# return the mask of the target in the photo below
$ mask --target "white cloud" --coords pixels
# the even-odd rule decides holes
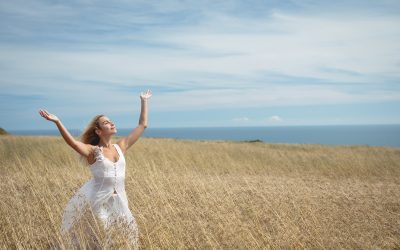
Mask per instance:
[[[231,119],[236,122],[245,122],[249,121],[249,118],[247,117],[239,117]]]
[[[399,58],[391,53],[399,50],[400,46],[397,42],[400,38],[397,28],[400,18],[396,17],[359,17],[351,18],[338,15],[334,17],[310,16],[287,14],[280,12],[275,12],[272,16],[264,19],[248,20],[225,20],[215,17],[219,22],[209,20],[209,24],[205,24],[207,28],[183,32],[169,32],[167,37],[161,34],[160,39],[170,42],[208,52],[232,54],[232,56],[211,59],[201,58],[190,64],[180,65],[185,68],[193,66],[198,68],[227,73],[238,72],[249,74],[253,72],[267,70],[291,75],[321,77],[338,80],[351,80],[360,79],[359,74],[358,77],[322,71],[319,69],[324,68],[344,69],[362,74],[378,74],[390,72],[399,76],[400,72],[398,66]],[[233,32],[231,28],[232,23],[240,23]],[[366,80],[365,75],[361,79]]]
[[[147,28],[145,35],[132,32],[105,33],[99,42],[99,35],[95,33],[82,33],[76,34],[60,33],[58,39],[70,40],[72,36],[85,37],[84,41],[74,50],[68,42],[66,47],[35,47],[8,46],[0,49],[2,55],[0,59],[15,64],[9,65],[25,70],[40,71],[37,73],[48,73],[73,75],[79,78],[102,79],[106,81],[128,81],[134,77],[148,78],[151,74],[154,81],[161,81],[168,77],[174,77],[169,81],[181,80],[178,75],[185,72],[203,72],[233,74],[251,76],[261,71],[266,71],[289,75],[321,78],[339,81],[368,81],[371,75],[388,74],[400,76],[399,64],[400,60],[396,52],[400,50],[398,27],[400,20],[399,16],[347,16],[338,14],[334,16],[291,14],[281,10],[276,10],[270,15],[253,19],[233,16],[227,13],[215,12],[205,9],[204,19],[193,25],[184,25],[172,24],[168,27]],[[111,18],[103,25],[121,24],[120,18]],[[152,44],[160,44],[156,47],[136,45],[137,41]],[[155,20],[154,16],[145,18],[144,23],[150,23]],[[128,13],[122,12],[114,15],[128,17]],[[166,4],[166,8],[177,4],[173,1]],[[342,74],[339,70],[352,72],[356,74]],[[136,17],[132,22],[140,24]],[[58,7],[63,10],[71,7]],[[127,42],[119,44],[121,40]],[[92,23],[96,26],[102,24]]]
[[[274,116],[270,116],[267,120],[269,122],[274,123],[278,123],[283,121],[282,118],[276,115],[272,115]]]

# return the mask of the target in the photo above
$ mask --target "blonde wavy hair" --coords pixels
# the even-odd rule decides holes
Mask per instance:
[[[97,115],[92,119],[83,132],[80,137],[80,141],[86,144],[90,144],[94,146],[98,145],[100,138],[95,132],[96,128],[100,128],[99,123],[99,119],[103,116],[105,115],[101,114]],[[85,165],[88,164],[87,159],[84,155],[79,155],[78,158],[81,163]]]
[[[99,123],[99,119],[106,115],[100,114],[101,115],[97,115],[92,119],[83,132],[80,137],[81,137],[80,141],[86,144],[90,144],[95,146],[99,144],[100,138],[95,132],[96,129],[100,129]]]

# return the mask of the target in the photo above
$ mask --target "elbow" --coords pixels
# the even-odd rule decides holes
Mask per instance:
[[[144,128],[142,129],[146,129],[147,128],[147,124],[145,123],[141,123],[138,125]]]

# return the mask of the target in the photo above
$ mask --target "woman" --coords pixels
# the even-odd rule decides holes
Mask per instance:
[[[104,229],[108,229],[112,225],[120,225],[119,222],[125,223],[129,231],[129,238],[132,248],[138,248],[138,228],[136,221],[128,207],[128,203],[124,185],[125,173],[125,162],[124,153],[137,141],[144,131],[147,126],[147,101],[152,95],[151,90],[145,92],[140,94],[141,104],[141,112],[138,126],[126,137],[123,137],[114,144],[111,143],[111,138],[117,131],[114,123],[105,115],[97,115],[92,120],[81,136],[81,141],[75,140],[61,122],[60,119],[44,110],[39,111],[40,115],[46,119],[55,123],[66,143],[82,156],[87,159],[93,178],[86,182],[71,199],[68,203],[64,212],[61,230],[62,235],[69,233],[76,222],[81,219],[88,205],[93,215],[102,222]],[[78,239],[74,238],[75,244]]]

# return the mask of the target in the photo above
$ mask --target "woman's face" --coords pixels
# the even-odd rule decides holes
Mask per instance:
[[[99,118],[98,123],[101,129],[101,133],[102,135],[115,134],[117,131],[115,124],[109,118],[105,116],[103,116]]]

